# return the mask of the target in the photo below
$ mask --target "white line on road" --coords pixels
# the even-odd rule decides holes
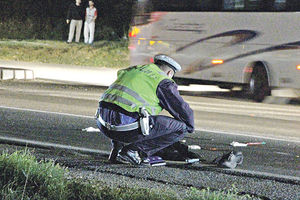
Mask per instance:
[[[213,130],[203,129],[199,128],[201,129],[195,129],[196,131],[205,132],[221,134],[228,135],[235,135],[239,136],[252,137],[256,138],[272,140],[277,141],[282,141],[296,143],[300,143],[300,142],[299,138],[288,137],[290,138],[288,139],[282,138],[278,138],[263,136],[253,134],[249,133],[243,133],[233,132],[229,132],[218,130]]]
[[[255,106],[251,105],[245,105],[227,104],[203,102],[192,102],[188,101],[195,111],[203,111],[216,113],[233,114],[239,115],[254,116],[271,118],[276,119],[295,121],[300,121],[300,109],[297,107],[285,106],[287,107],[263,107],[260,105]]]
[[[78,151],[92,153],[98,153],[102,154],[109,155],[109,153],[110,152],[101,150],[86,148],[82,147],[78,147],[67,145],[60,144],[47,142],[33,141],[34,140],[21,139],[12,137],[0,136],[0,141],[7,143],[20,145],[25,146],[31,145],[31,146],[47,148],[52,148],[61,149]]]
[[[285,105],[281,105],[265,104],[251,103],[250,105],[247,101],[247,105],[240,103],[239,104],[236,102],[235,101],[231,103],[229,102],[228,104],[222,103],[201,102],[190,101],[187,101],[191,104],[200,105],[210,107],[217,107],[232,108],[249,109],[255,109],[281,112],[286,112],[288,111],[293,112],[300,113],[300,109],[299,108],[295,106]]]
[[[197,131],[204,132],[208,132],[220,134],[234,135],[250,137],[265,139],[277,141],[283,141],[287,142],[300,143],[299,139],[297,138],[291,138],[290,136],[290,139],[278,138],[263,136],[253,134],[249,133],[245,133],[229,132],[217,130],[198,129],[195,130]],[[94,117],[93,116],[89,116],[66,113],[56,112],[37,110],[32,109],[20,108],[14,107],[0,106],[0,108],[6,109],[10,109],[24,111],[34,112],[41,113],[52,114],[68,116],[85,118],[94,119]]]
[[[95,117],[93,116],[89,116],[81,115],[66,113],[57,112],[47,111],[37,110],[24,108],[10,107],[4,106],[0,106],[0,108],[9,109],[24,111],[34,112],[41,113],[51,114],[62,115],[76,117],[86,118],[90,118],[92,119]]]

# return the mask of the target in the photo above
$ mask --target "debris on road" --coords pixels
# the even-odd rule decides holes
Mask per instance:
[[[87,127],[89,128],[82,129],[82,131],[87,132],[99,132],[101,131],[97,128],[91,127]]]
[[[230,143],[231,146],[236,147],[245,147],[248,145],[245,143],[241,143],[233,141],[233,142]]]
[[[161,157],[157,156],[153,156],[149,157],[143,161],[143,164],[153,166],[153,167],[156,166],[162,166],[166,165],[166,163]]]
[[[250,146],[259,145],[263,145],[267,143],[265,142],[248,142],[247,145]]]
[[[244,147],[248,146],[263,145],[267,143],[265,142],[254,142],[242,143],[233,141],[233,142],[230,143],[231,146],[236,147]]]
[[[201,150],[201,147],[198,145],[188,145],[188,149],[191,150]]]

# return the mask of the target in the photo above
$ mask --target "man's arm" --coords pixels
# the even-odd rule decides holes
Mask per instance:
[[[94,22],[97,18],[98,14],[97,9],[95,9],[93,21],[94,19]]]
[[[87,21],[88,8],[86,8],[85,13],[85,21]]]
[[[176,119],[184,122],[187,126],[188,132],[191,133],[194,131],[194,116],[193,111],[190,107],[188,103],[184,101],[182,97],[181,97],[177,88],[177,85],[173,82],[167,79],[166,79],[162,81],[161,81],[158,87],[156,92],[158,97],[160,101],[161,106],[165,109]]]
[[[68,23],[66,24],[69,24],[71,16],[71,4],[68,9],[66,22]]]

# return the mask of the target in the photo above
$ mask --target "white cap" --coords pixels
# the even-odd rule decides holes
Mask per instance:
[[[164,54],[157,54],[159,55],[155,55],[154,58],[154,64],[157,61],[163,61],[169,64],[172,69],[176,72],[181,70],[181,68],[180,64],[175,61],[175,60],[168,56]]]

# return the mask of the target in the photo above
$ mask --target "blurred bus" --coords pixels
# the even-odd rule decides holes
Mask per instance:
[[[184,69],[173,78],[179,84],[206,84],[217,85],[222,88],[230,89],[236,86],[241,86],[255,101],[262,101],[266,95],[270,95],[273,88],[285,88],[300,89],[300,0],[137,0],[135,6],[135,15],[132,21],[131,30],[129,34],[130,40],[129,44],[131,65],[147,63],[152,60],[153,56],[158,53],[165,53],[179,61]]]

